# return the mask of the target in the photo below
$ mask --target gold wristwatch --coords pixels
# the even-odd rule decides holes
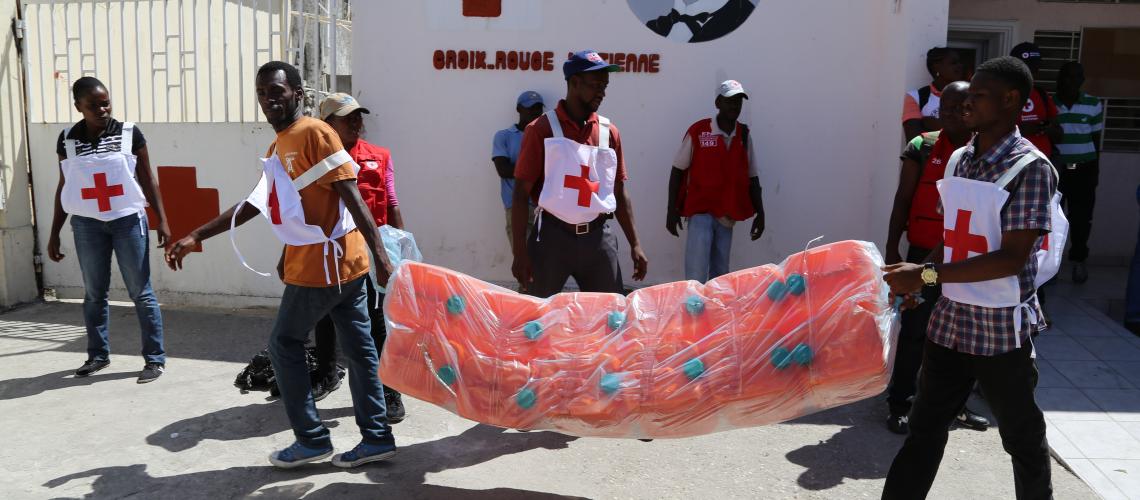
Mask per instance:
[[[920,275],[925,286],[934,286],[938,284],[938,273],[933,263],[925,263]]]

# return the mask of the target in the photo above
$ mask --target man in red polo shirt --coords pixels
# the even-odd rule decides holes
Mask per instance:
[[[563,65],[567,86],[566,97],[551,111],[526,126],[515,171],[516,180],[512,206],[512,248],[514,256],[512,271],[524,291],[539,297],[548,297],[561,291],[568,278],[573,276],[581,291],[622,293],[624,289],[617,254],[617,240],[606,222],[615,215],[631,246],[635,281],[644,279],[648,262],[640,245],[634,223],[632,204],[625,187],[627,178],[619,132],[607,119],[595,114],[605,96],[610,72],[620,71],[619,66],[606,63],[594,50],[573,53]],[[536,227],[528,241],[526,233],[528,198],[538,204]]]

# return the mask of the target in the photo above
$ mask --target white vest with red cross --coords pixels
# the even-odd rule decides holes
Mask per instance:
[[[75,139],[67,139],[70,128],[64,131],[64,145],[67,157],[61,162],[64,184],[60,195],[61,207],[69,214],[92,218],[102,221],[111,221],[130,215],[144,213],[146,206],[146,200],[135,176],[137,158],[132,152],[134,123],[126,122],[123,126],[120,150],[77,157]]]
[[[324,244],[324,270],[327,284],[340,283],[338,260],[344,255],[344,250],[336,240],[357,228],[342,200],[339,204],[340,216],[331,234],[327,235],[320,226],[308,224],[305,218],[300,191],[320,179],[323,175],[345,163],[352,163],[358,169],[347,151],[340,150],[317,164],[294,179],[290,177],[276,154],[260,160],[263,173],[253,192],[234,209],[230,235],[233,248],[242,264],[247,268],[263,276],[271,274],[257,271],[248,264],[237,247],[233,229],[242,203],[247,203],[255,207],[270,224],[275,235],[286,245],[297,246]],[[335,282],[329,272],[327,256],[332,252],[334,259]]]
[[[556,112],[552,110],[546,114],[552,130],[552,137],[545,139],[545,179],[538,202],[539,209],[548,212],[565,222],[572,224],[582,224],[594,221],[600,214],[615,212],[617,205],[614,189],[617,172],[617,152],[609,147],[610,131],[610,120],[598,115],[598,147],[581,144],[564,137]]]
[[[1035,149],[1021,158],[994,183],[957,177],[956,170],[965,147],[952,154],[946,169],[946,176],[937,182],[944,213],[944,263],[956,262],[1000,250],[1002,236],[1001,211],[1011,195],[1006,188],[1029,164],[1039,159],[1048,162],[1047,158]],[[1018,275],[1013,275],[983,282],[965,283],[947,283],[942,286],[943,295],[956,302],[990,308],[1018,307],[1019,311],[1014,314],[1016,331],[1021,332],[1021,308],[1029,311],[1031,321],[1036,322],[1035,308],[1029,306],[1036,297],[1022,303]],[[1060,196],[1058,191],[1050,202],[1051,232],[1044,236],[1042,246],[1033,257],[1037,259],[1038,268],[1034,284],[1039,287],[1057,274],[1068,230],[1068,222],[1059,206]]]

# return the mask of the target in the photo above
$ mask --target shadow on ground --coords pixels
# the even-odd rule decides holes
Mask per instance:
[[[92,385],[96,383],[137,377],[140,372],[134,371],[108,373],[104,371],[87,377],[74,377],[75,369],[68,369],[33,377],[19,378],[0,380],[0,400],[9,400],[38,395],[44,392],[59,389]]]
[[[146,440],[148,444],[161,447],[171,452],[180,452],[194,447],[206,440],[228,441],[245,439],[255,437],[266,437],[291,429],[281,403],[261,403],[223,409],[215,412],[174,422],[148,436]],[[353,415],[352,407],[346,408],[324,409],[319,412],[327,427],[337,427],[336,419]]]
[[[327,463],[315,464],[287,471],[268,466],[251,466],[159,477],[150,475],[145,464],[99,468],[60,477],[43,484],[53,490],[73,481],[94,477],[93,490],[83,498],[119,498],[137,495],[147,498],[231,498],[251,495],[276,498],[323,498],[396,496],[402,498],[512,499],[517,498],[571,498],[538,492],[507,488],[475,490],[424,484],[427,474],[469,467],[504,456],[536,449],[563,450],[575,437],[549,432],[518,433],[483,425],[476,425],[458,435],[402,447],[399,454],[390,462],[366,466],[349,473],[363,475],[375,484],[335,483],[313,491],[315,484],[303,479],[342,471]],[[193,425],[207,425],[215,419],[225,419],[231,416],[212,414],[194,419]],[[271,432],[257,430],[256,435],[272,434],[288,426],[283,417],[279,425],[274,425]],[[245,412],[281,414],[277,408],[271,410],[242,408]],[[257,425],[252,421],[237,423],[247,431]],[[147,439],[151,444],[164,445],[156,434]],[[290,484],[261,489],[271,484],[282,482]],[[220,439],[232,436],[228,434],[209,438]],[[192,447],[197,441],[188,440]],[[268,407],[273,405],[250,405]]]
[[[786,454],[788,461],[807,468],[797,479],[798,485],[808,490],[817,491],[831,489],[849,480],[884,479],[897,452],[906,437],[894,434],[886,429],[887,407],[883,395],[797,419],[789,423],[805,425],[839,425],[844,427],[826,440],[801,447]],[[996,422],[983,402],[972,399],[969,407],[990,419],[992,425]],[[951,432],[978,432],[952,426]],[[996,432],[996,426],[987,432]]]

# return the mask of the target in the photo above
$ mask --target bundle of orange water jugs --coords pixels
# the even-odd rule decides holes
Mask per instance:
[[[787,258],[781,265],[767,265],[720,276],[703,285],[689,280],[641,288],[627,295],[603,293],[561,293],[547,299],[532,298],[440,267],[413,262],[403,263],[391,280],[385,301],[388,335],[381,363],[381,380],[402,393],[438,405],[471,420],[505,428],[553,430],[576,436],[635,438],[676,438],[779,422],[880,394],[889,380],[897,321],[881,272],[882,257],[870,242],[845,241],[816,247]]]

